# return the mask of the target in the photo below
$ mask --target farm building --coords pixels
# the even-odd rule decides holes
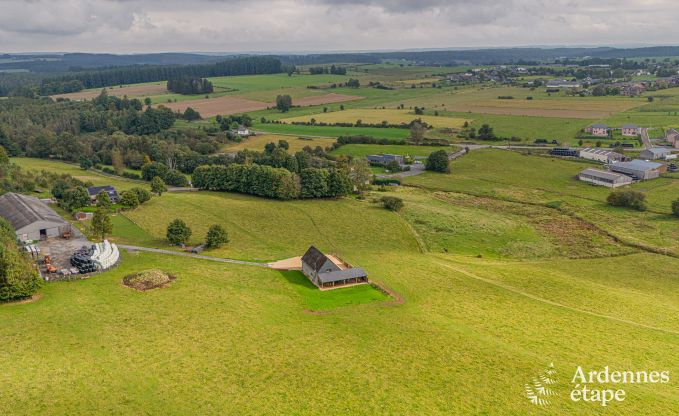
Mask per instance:
[[[585,130],[590,133],[594,136],[601,137],[607,137],[609,132],[609,127],[605,124],[594,124],[592,125]]]
[[[119,199],[119,196],[115,187],[108,185],[105,186],[92,186],[87,188],[88,193],[92,202],[95,203],[97,198],[98,194],[103,191],[107,193],[112,203],[117,203]]]
[[[632,184],[632,178],[622,174],[596,169],[589,168],[580,172],[578,176],[579,180],[591,183],[597,185],[609,187],[613,188],[621,186]]]
[[[614,163],[609,167],[612,171],[631,176],[635,179],[642,180],[653,179],[659,177],[660,173],[666,172],[666,166],[660,163],[646,161],[636,159],[629,162],[620,162]]]
[[[641,129],[638,125],[632,124],[624,124],[622,128],[622,136],[629,137],[633,137],[637,136],[641,134]]]
[[[563,156],[578,157],[579,155],[579,151],[578,149],[570,148],[554,148],[550,150],[550,154],[552,155],[559,156]]]
[[[549,88],[579,88],[582,86],[579,82],[575,81],[570,81],[563,79],[553,79],[555,80],[550,80],[546,83],[546,87]]]
[[[302,266],[302,272],[313,283],[318,287],[322,289],[326,289],[343,286],[351,284],[368,283],[367,273],[361,268],[355,268],[341,261],[335,257],[326,255],[312,245],[301,258]]]
[[[385,165],[395,160],[399,165],[403,165],[405,161],[404,157],[400,155],[390,154],[385,154],[381,155],[368,155],[367,157],[369,162],[377,164]]]
[[[642,159],[651,160],[666,159],[671,153],[671,149],[662,147],[651,147],[653,148],[646,149],[640,152],[640,156]]]
[[[627,159],[625,155],[609,150],[598,148],[584,148],[580,150],[579,155],[580,157],[585,159],[597,161],[605,163],[610,163],[618,161],[624,161]]]
[[[246,126],[241,126],[243,125],[239,126],[236,132],[237,135],[243,137],[247,137],[251,134],[249,130]]]
[[[60,237],[65,231],[70,230],[70,224],[44,203],[37,198],[30,196],[13,193],[8,193],[0,196],[0,215],[8,221],[16,231],[17,238],[22,241],[27,241],[45,239],[49,237]]]
[[[674,146],[675,148],[679,148],[679,132],[675,129],[668,129],[665,134],[665,141],[666,141]]]

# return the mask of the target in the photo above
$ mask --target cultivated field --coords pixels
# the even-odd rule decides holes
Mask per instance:
[[[176,111],[184,112],[189,106],[199,112],[202,117],[213,117],[217,115],[224,115],[249,112],[264,109],[272,105],[271,104],[232,96],[220,96],[222,97],[204,99],[205,98],[169,103],[163,103],[159,104]]]
[[[440,117],[425,115],[416,115],[409,110],[405,109],[401,110],[395,109],[350,109],[346,110],[314,114],[306,116],[287,118],[280,120],[287,123],[298,122],[308,122],[313,118],[316,122],[331,123],[356,123],[358,119],[367,124],[379,124],[385,121],[390,124],[408,123],[418,118],[436,128],[461,128],[466,120],[465,118]]]

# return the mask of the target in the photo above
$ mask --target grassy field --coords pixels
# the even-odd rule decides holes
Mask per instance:
[[[292,153],[302,150],[304,147],[309,146],[313,148],[320,146],[324,149],[332,144],[337,140],[330,138],[304,137],[283,135],[261,134],[263,135],[251,136],[239,143],[228,144],[221,150],[224,152],[231,152],[248,149],[250,150],[263,151],[265,145],[271,142],[278,143],[279,140],[286,140],[289,144],[289,152]]]
[[[461,118],[443,117],[439,117],[428,115],[416,115],[409,110],[387,109],[350,109],[348,110],[331,112],[281,119],[281,121],[286,123],[301,122],[308,122],[312,119],[320,123],[355,123],[360,119],[363,123],[372,124],[379,124],[385,121],[390,124],[409,123],[418,118],[427,123],[435,128],[461,128],[467,119]]]
[[[440,150],[452,151],[455,148],[448,146],[424,146],[402,145],[382,145],[360,144],[348,144],[332,151],[331,154],[336,155],[359,156],[365,156],[375,154],[394,154],[416,156],[427,156],[435,151]]]
[[[84,281],[48,284],[35,303],[0,305],[0,336],[3,340],[0,406],[14,414],[89,414],[104,411],[114,414],[452,414],[671,414],[679,405],[679,394],[673,384],[625,385],[627,400],[604,407],[569,401],[570,379],[577,365],[586,369],[659,370],[679,371],[679,282],[674,273],[679,260],[626,246],[562,211],[533,204],[557,200],[583,216],[605,215],[604,222],[635,224],[648,219],[631,211],[600,207],[607,191],[577,183],[571,176],[586,164],[496,150],[476,151],[452,163],[451,175],[427,173],[407,180],[418,188],[398,187],[387,194],[403,197],[406,207],[397,215],[369,202],[385,194],[376,192],[363,201],[351,199],[279,202],[240,195],[208,192],[165,194],[114,220],[115,241],[163,247],[165,227],[173,218],[183,218],[194,230],[191,244],[200,241],[211,223],[223,224],[232,239],[225,247],[205,254],[262,261],[299,255],[312,243],[366,269],[370,278],[398,293],[398,299],[389,299],[365,286],[335,293],[314,291],[298,273],[283,274],[272,270],[156,254],[124,252],[121,266]],[[554,362],[560,378],[551,406],[536,408],[524,397],[524,385],[548,364]],[[125,275],[156,267],[178,276],[168,288],[138,293],[120,284]],[[308,385],[334,386],[309,400]]]

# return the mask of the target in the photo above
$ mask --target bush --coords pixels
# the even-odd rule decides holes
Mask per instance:
[[[646,211],[645,195],[639,191],[631,190],[618,190],[612,192],[607,198],[608,204],[614,206],[631,208],[640,211]]]
[[[179,219],[175,219],[168,225],[166,237],[169,242],[174,245],[181,245],[186,243],[190,237],[192,233],[191,229],[188,226],[183,220]]]
[[[0,217],[0,302],[29,298],[42,286],[42,282],[30,259],[21,252],[16,242],[16,236],[15,231],[9,223],[4,219]]]
[[[444,150],[438,150],[440,151],[432,152],[428,157],[425,166],[426,170],[438,172],[442,172],[446,173],[450,172],[449,164],[449,160],[448,153]]]
[[[671,207],[673,215],[678,216],[679,218],[679,199],[676,200],[671,203]]]
[[[120,201],[119,199],[120,204],[129,208],[136,208],[140,203],[136,193],[132,190],[128,190],[122,192],[120,196]]]
[[[221,225],[215,224],[209,228],[206,238],[206,244],[208,248],[218,248],[225,244],[229,242],[228,234]]]
[[[134,187],[129,190],[132,192],[136,195],[139,204],[143,204],[151,199],[151,193],[145,189],[144,189],[140,187]]]
[[[188,186],[188,179],[181,173],[175,170],[169,170],[163,178],[168,185],[180,187],[184,187]]]
[[[399,211],[404,205],[402,198],[387,196],[385,196],[380,199],[380,201],[383,207],[391,211]]]

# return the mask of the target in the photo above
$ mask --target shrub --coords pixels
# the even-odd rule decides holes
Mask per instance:
[[[136,195],[139,204],[143,204],[151,199],[151,193],[145,189],[144,189],[140,187],[134,187],[129,190],[132,192]]]
[[[676,200],[671,203],[671,207],[673,215],[678,216],[679,218],[679,199]]]
[[[42,282],[30,259],[20,251],[16,241],[16,236],[15,231],[9,223],[4,219],[0,217],[0,302],[3,302],[27,298],[33,295],[41,286]]]
[[[387,196],[385,196],[380,199],[380,201],[383,207],[391,211],[399,211],[404,205],[402,198]]]
[[[151,191],[161,196],[163,192],[167,192],[167,188],[165,183],[161,177],[157,176],[155,176],[151,181]]]
[[[449,164],[449,160],[448,153],[444,150],[438,150],[440,151],[433,152],[428,156],[425,167],[427,171],[428,170],[438,172],[442,172],[446,173],[450,172]]]
[[[175,219],[168,225],[166,237],[169,242],[174,245],[181,245],[186,243],[190,237],[192,233],[191,229],[188,226],[183,220],[179,219]]]
[[[608,205],[631,208],[640,211],[646,211],[645,195],[639,191],[631,190],[618,190],[612,192],[607,198]]]
[[[206,238],[206,244],[208,248],[218,248],[225,244],[229,242],[228,234],[221,225],[215,224],[209,228]]]
[[[129,208],[136,208],[140,203],[136,193],[132,190],[128,190],[122,192],[120,196],[120,204]]]

